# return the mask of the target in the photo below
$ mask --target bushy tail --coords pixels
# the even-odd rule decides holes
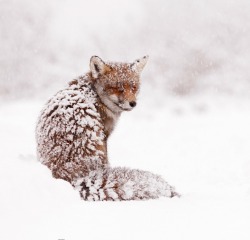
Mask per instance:
[[[72,184],[80,193],[82,199],[87,200],[97,201],[114,200],[112,201],[127,200],[155,199],[161,196],[170,197],[179,196],[179,194],[175,192],[174,188],[167,183],[161,176],[145,171],[140,170],[117,167],[118,168],[108,168],[92,171],[86,176],[82,178],[76,179]]]

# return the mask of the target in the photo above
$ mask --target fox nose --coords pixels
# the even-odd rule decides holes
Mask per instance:
[[[129,101],[129,104],[131,107],[135,107],[136,106],[136,102],[135,101],[131,101],[130,103]]]

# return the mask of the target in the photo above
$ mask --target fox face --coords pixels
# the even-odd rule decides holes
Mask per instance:
[[[136,105],[136,99],[139,91],[140,85],[140,74],[147,62],[149,56],[146,56],[131,63],[104,62],[102,59],[94,55],[90,60],[90,68],[94,84],[95,89],[102,102],[106,105],[108,109],[115,113],[119,113],[123,111],[129,111],[133,109]]]

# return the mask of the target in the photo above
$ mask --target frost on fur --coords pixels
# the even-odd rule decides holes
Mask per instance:
[[[172,197],[176,194],[173,188],[159,176],[148,172],[123,168],[110,168],[107,153],[107,141],[115,126],[122,112],[126,111],[130,111],[135,107],[140,86],[140,74],[148,60],[147,56],[130,63],[105,62],[97,56],[93,56],[90,60],[90,71],[84,75],[69,82],[68,86],[54,95],[46,104],[39,117],[36,129],[37,151],[39,160],[51,170],[54,177],[66,180],[79,190],[82,198],[86,200],[124,200],[156,198],[160,196]]]
[[[153,199],[158,198],[162,196],[167,197],[172,197],[178,195],[175,191],[173,187],[168,184],[161,176],[145,171],[140,170],[117,167],[118,168],[112,168],[100,169],[96,171],[91,171],[88,175],[83,178],[79,178],[74,181],[73,185],[80,193],[82,199],[87,200],[96,201],[111,200],[115,201],[124,200],[130,200]]]
[[[148,60],[148,56],[144,56],[143,58],[135,60],[132,64],[131,67],[132,65],[132,69],[140,74],[145,66]]]

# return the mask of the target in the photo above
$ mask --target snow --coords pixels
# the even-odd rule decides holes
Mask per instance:
[[[138,239],[181,240],[231,239],[250,240],[250,137],[249,87],[250,37],[250,0],[231,1],[225,0],[178,0],[157,0],[118,1],[112,0],[75,1],[47,0],[38,2],[29,0],[2,0],[0,4],[0,41],[1,45],[0,70],[0,238],[8,240],[23,239],[27,240],[62,239],[68,240],[89,239]],[[145,54],[149,54],[149,61],[142,74],[142,88],[136,108],[131,112],[123,114],[109,142],[109,157],[112,165],[143,169],[160,174],[182,194],[181,198],[126,202],[84,202],[67,182],[53,179],[49,170],[36,160],[35,139],[35,124],[46,99],[50,97],[71,79],[88,71],[90,56],[97,55],[105,60],[118,61],[131,61]],[[76,100],[79,96],[71,97]]]
[[[1,189],[0,208],[0,239],[66,239],[75,240],[87,238],[94,239],[195,239],[250,239],[250,174],[249,148],[250,142],[250,123],[249,100],[230,97],[190,97],[188,98],[166,98],[166,103],[160,108],[150,108],[142,102],[131,112],[122,115],[117,127],[109,142],[109,155],[112,166],[126,166],[148,170],[160,174],[182,194],[181,198],[162,198],[158,200],[119,202],[86,202],[81,200],[77,192],[66,182],[52,178],[50,171],[36,160],[35,141],[34,133],[36,120],[44,102],[36,101],[17,101],[2,103],[0,107],[0,130],[1,134],[0,143],[0,185]]]

